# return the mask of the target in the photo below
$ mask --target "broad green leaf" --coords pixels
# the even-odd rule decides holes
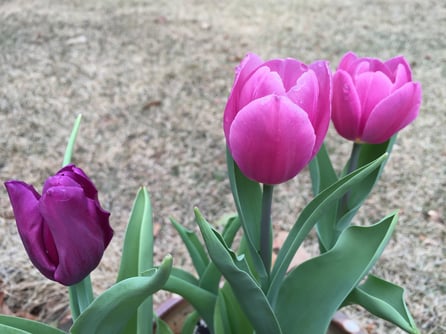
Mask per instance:
[[[218,292],[221,276],[220,272],[213,262],[209,262],[208,266],[200,279],[200,286],[205,289],[215,294],[219,293]],[[241,224],[240,219],[236,216],[230,216],[227,220],[222,233],[223,238],[228,247],[231,247],[236,234],[240,228]]]
[[[268,279],[268,274],[259,253],[260,249],[260,226],[262,199],[262,193],[260,184],[249,179],[242,173],[234,161],[228,149],[227,152],[227,165],[229,178],[232,192],[239,217],[241,222],[245,237],[248,243],[248,250],[258,277],[263,285]]]
[[[20,333],[45,334],[64,334],[65,332],[56,328],[50,326],[39,322],[23,318],[5,315],[0,315],[0,333],[9,333],[2,330],[7,327],[12,327],[18,330],[22,330],[22,332],[17,332]],[[15,333],[14,331],[10,333]]]
[[[7,334],[33,334],[30,332],[26,331],[16,328],[0,324],[0,333]],[[41,333],[36,333],[39,334]],[[42,333],[44,333],[43,331]]]
[[[210,257],[232,288],[241,308],[253,326],[257,334],[269,334],[274,333],[278,334],[282,333],[271,307],[266,297],[261,288],[248,272],[239,268],[242,266],[246,268],[247,264],[240,264],[244,261],[242,256],[237,257],[226,245],[221,235],[210,226],[196,208],[195,213],[197,222],[199,226]]]
[[[372,162],[362,167],[340,179],[335,183],[324,190],[311,201],[302,211],[295,224],[294,224],[277,256],[276,262],[273,268],[270,287],[268,293],[268,297],[272,304],[274,305],[278,290],[282,282],[288,268],[297,250],[312,228],[333,202],[342,197],[355,183],[359,182],[379,167],[388,158],[386,153],[379,158]]]
[[[71,329],[71,334],[82,334],[86,333],[105,334],[116,334],[121,332],[137,311],[139,306],[154,293],[162,288],[169,277],[172,266],[172,257],[167,255],[157,270],[153,270],[154,274],[150,276],[142,276],[127,278],[117,283],[96,298],[93,302],[75,321]],[[149,315],[145,317],[150,321]]]
[[[194,331],[197,323],[200,319],[198,312],[194,311],[187,316],[183,324],[182,331],[181,329],[181,334],[194,334]]]
[[[216,295],[206,290],[195,284],[189,280],[185,280],[180,276],[178,277],[174,275],[178,272],[174,271],[176,272],[172,272],[163,289],[180,295],[190,303],[200,315],[206,323],[212,326],[213,322],[212,318],[216,299]]]
[[[178,223],[172,218],[170,218],[172,224],[179,234],[188,251],[195,269],[200,277],[204,273],[205,269],[209,262],[209,259],[203,247],[198,238],[194,232],[185,228]]]
[[[297,327],[301,333],[310,334],[320,334],[326,332],[333,315],[349,294],[359,283],[368,272],[380,256],[391,236],[397,221],[397,213],[386,217],[375,225],[368,227],[351,226],[343,232],[333,248],[320,256],[311,259],[303,263],[288,274],[280,288],[275,309],[280,324],[284,333],[293,333]]]
[[[153,236],[152,217],[150,199],[146,188],[142,187],[138,192],[135,199],[130,216],[126,231],[117,282],[132,277],[139,276],[144,271],[152,267],[153,255]]]
[[[155,333],[158,334],[174,334],[170,328],[169,328],[168,324],[161,319],[157,317],[156,316],[155,322],[156,320],[156,329]]]
[[[369,274],[366,281],[351,292],[346,301],[347,304],[359,304],[373,314],[394,324],[409,333],[414,334],[420,333],[417,328],[415,323],[408,309],[404,300],[404,289],[399,286]]]
[[[330,224],[335,226],[330,237],[331,243],[324,246],[331,248],[334,244],[342,231],[350,225],[352,220],[374,187],[383,171],[388,158],[387,158],[380,167],[374,171],[360,182],[355,185],[339,200],[336,220]],[[369,163],[379,157],[383,154],[387,153],[389,157],[394,143],[396,139],[396,135],[383,144],[356,144],[359,148],[359,154],[357,164],[357,169]],[[326,229],[319,228],[321,224],[320,222],[318,225],[318,231],[320,239],[328,239],[326,234],[324,237],[323,233],[327,233]],[[343,172],[345,174],[348,170],[348,162]]]
[[[127,278],[139,276],[145,271],[153,267],[153,236],[152,213],[150,199],[147,189],[143,187],[138,190],[132,209],[126,231],[117,282],[119,282]],[[153,309],[152,299],[148,298],[140,306],[134,317],[131,318],[123,333],[134,334],[150,334],[152,331],[152,321],[151,316]]]
[[[214,334],[231,334],[230,321],[228,313],[228,309],[226,305],[222,290],[219,290],[217,297],[216,302],[214,313]]]
[[[253,328],[251,324],[241,308],[236,296],[234,294],[232,289],[229,284],[226,283],[220,290],[222,298],[226,306],[226,313],[230,329],[229,333],[235,334],[240,333],[253,333]]]

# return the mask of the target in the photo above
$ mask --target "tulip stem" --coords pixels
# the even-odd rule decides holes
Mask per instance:
[[[260,232],[260,256],[264,264],[267,273],[269,273],[271,268],[272,254],[272,241],[271,214],[271,210],[273,194],[273,186],[271,185],[263,184],[262,207],[261,215]]]
[[[78,283],[75,284],[68,287],[69,290],[70,306],[71,311],[73,320],[76,320],[79,316],[90,304],[94,299],[92,287],[90,278],[90,274]]]

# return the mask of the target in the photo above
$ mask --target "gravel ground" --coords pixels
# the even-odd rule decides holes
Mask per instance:
[[[84,115],[73,161],[84,169],[97,184],[103,205],[112,212],[111,221],[115,236],[100,266],[93,274],[96,292],[100,292],[114,282],[126,221],[138,186],[146,185],[151,192],[155,223],[161,228],[156,241],[156,262],[167,253],[173,253],[176,265],[191,266],[180,241],[168,223],[168,217],[172,216],[194,229],[192,208],[197,205],[211,222],[234,209],[227,180],[224,154],[225,148],[221,117],[233,78],[233,69],[248,51],[255,52],[265,59],[273,57],[294,57],[307,62],[322,58],[330,60],[333,70],[345,51],[351,50],[360,55],[387,58],[402,54],[411,62],[415,79],[422,82],[424,98],[420,116],[413,125],[402,131],[382,179],[356,219],[358,223],[370,223],[396,209],[400,210],[400,220],[396,234],[376,268],[377,274],[407,287],[407,301],[423,334],[446,333],[445,192],[446,180],[445,115],[446,60],[446,3],[441,0],[354,1],[304,0],[227,1],[169,0],[92,0],[1,0],[0,8],[0,181],[16,178],[35,184],[40,190],[42,182],[60,167],[65,146],[74,119],[80,113]],[[0,289],[11,312],[23,312],[49,322],[59,319],[68,310],[65,288],[46,280],[30,265],[17,234],[6,191],[0,188]],[[288,230],[300,210],[311,197],[308,174],[305,170],[298,178],[278,187],[273,210],[276,230]],[[359,309],[348,310],[370,333],[403,333]],[[350,146],[330,130],[327,141],[337,167],[345,162]]]

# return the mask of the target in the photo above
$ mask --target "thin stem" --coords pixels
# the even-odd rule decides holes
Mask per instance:
[[[73,320],[75,320],[90,304],[93,300],[94,297],[90,278],[90,274],[80,282],[68,287],[69,290],[70,304]]]
[[[263,185],[262,206],[260,228],[260,255],[266,269],[267,273],[270,273],[271,268],[272,254],[272,240],[271,215],[271,211],[273,192],[273,186],[265,184]]]
[[[361,144],[360,143],[354,142],[353,144],[351,153],[350,158],[348,162],[346,174],[349,174],[358,168],[358,165],[360,153]],[[348,211],[348,202],[349,200],[350,192],[348,192],[342,197],[341,204],[342,214]]]

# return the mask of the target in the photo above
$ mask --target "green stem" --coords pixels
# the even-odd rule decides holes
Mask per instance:
[[[87,308],[94,299],[90,277],[89,275],[80,282],[68,287],[69,290],[70,304],[73,320],[76,320],[79,315]]]
[[[75,142],[79,129],[82,116],[82,114],[78,115],[76,119],[66,148],[62,166],[65,166],[71,163],[72,154]]]
[[[270,273],[271,268],[272,254],[272,240],[271,215],[271,211],[273,192],[274,186],[265,184],[263,185],[262,206],[260,228],[260,256],[262,260],[265,267],[267,273]]]
[[[359,160],[361,145],[360,143],[354,142],[353,144],[351,153],[350,158],[348,162],[347,168],[346,175],[349,174],[357,169]],[[342,197],[341,202],[341,213],[343,214],[347,212],[348,210],[348,205],[350,194],[350,192],[348,192]]]

